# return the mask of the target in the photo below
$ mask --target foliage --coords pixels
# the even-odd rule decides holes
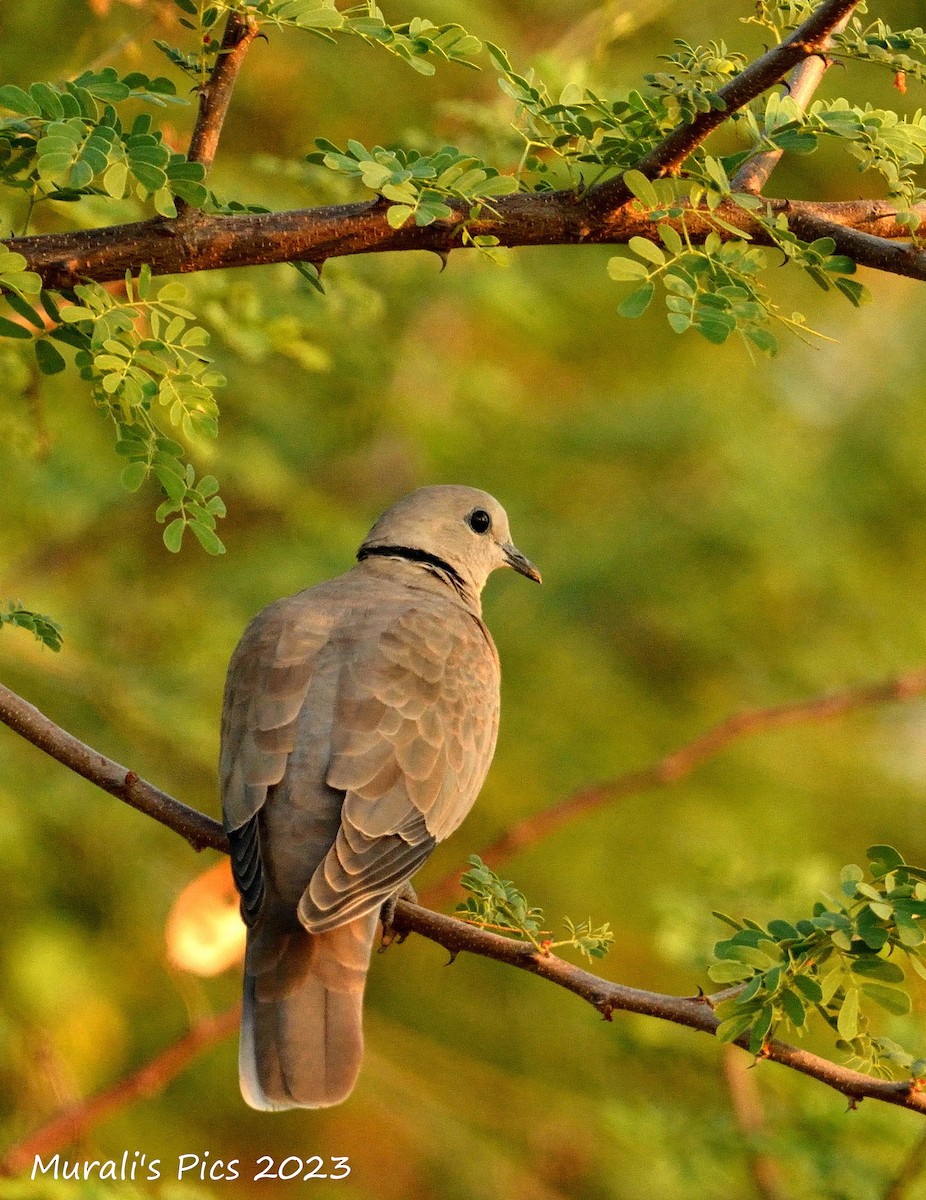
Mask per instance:
[[[6,612],[0,610],[0,629],[5,625],[22,628],[32,633],[38,641],[54,652],[60,652],[62,645],[61,626],[48,616],[25,609],[21,603],[10,601]]]
[[[366,187],[391,202],[386,217],[393,228],[400,228],[413,218],[417,226],[425,226],[452,216],[453,211],[447,201],[468,204],[471,218],[478,217],[481,205],[489,197],[505,195],[518,190],[518,181],[510,175],[503,175],[474,156],[467,156],[449,145],[428,156],[415,150],[388,150],[378,146],[369,151],[359,142],[351,140],[345,151],[325,139],[315,139],[320,152],[307,156],[309,161],[351,178],[359,178]]]
[[[380,47],[404,61],[421,75],[431,76],[436,71],[432,59],[474,67],[472,56],[481,52],[481,43],[458,24],[437,25],[426,18],[417,17],[407,22],[395,24],[387,22],[380,8],[371,0],[339,10],[333,0],[257,0],[248,4],[226,3],[197,4],[192,0],[173,0],[183,14],[179,23],[196,34],[197,48],[194,54],[160,40],[155,43],[172,64],[201,82],[205,82],[219,48],[215,32],[222,18],[241,11],[258,26],[290,27],[311,32],[329,42],[334,42],[336,33],[355,36],[370,45]]]
[[[484,863],[477,854],[467,858],[471,868],[461,876],[461,886],[469,894],[467,900],[457,905],[455,912],[460,919],[475,926],[532,943],[541,954],[563,947],[575,948],[590,959],[601,958],[607,954],[614,936],[608,923],[595,928],[589,920],[576,923],[565,917],[563,921],[567,937],[555,941],[551,933],[544,930],[544,915],[541,909],[529,905],[523,893],[509,880],[502,879]]]
[[[921,607],[925,580],[923,294],[915,284],[886,286],[868,309],[835,305],[768,247],[772,297],[838,339],[810,352],[787,336],[773,361],[672,331],[656,304],[637,322],[612,313],[628,287],[608,284],[604,264],[616,250],[552,248],[513,254],[508,272],[456,253],[441,275],[429,255],[356,256],[327,262],[323,298],[285,265],[186,276],[190,302],[223,374],[221,438],[183,445],[201,471],[221,476],[228,555],[167,555],[144,510],[153,482],[127,501],[107,453],[114,426],[95,418],[66,346],[2,307],[64,354],[69,369],[37,379],[31,340],[4,338],[0,360],[3,591],[64,625],[64,653],[44,653],[28,634],[0,635],[0,678],[81,737],[198,808],[214,813],[218,714],[227,659],[249,618],[267,602],[346,569],[371,520],[398,494],[431,481],[487,486],[507,506],[516,543],[545,569],[544,589],[493,576],[484,608],[503,663],[502,727],[492,770],[472,814],[425,868],[432,879],[573,790],[655,761],[729,713],[891,676],[926,657]],[[244,1109],[237,1092],[235,1038],[194,1061],[168,1088],[97,1124],[79,1157],[120,1158],[127,1144],[174,1161],[203,1145],[224,1161],[330,1150],[352,1155],[352,1197],[556,1195],[642,1200],[749,1195],[754,1144],[777,1161],[783,1193],[833,1200],[886,1196],[917,1134],[918,1116],[868,1101],[847,1117],[843,1098],[811,1079],[777,1067],[749,1072],[765,1108],[765,1130],[747,1139],[736,1124],[715,1040],[637,1016],[604,1024],[587,1004],[538,979],[471,955],[446,972],[433,945],[413,937],[373,962],[367,997],[367,1061],[351,1108],[264,1117]],[[923,708],[917,700],[747,738],[679,784],[625,797],[495,868],[550,913],[596,912],[616,933],[604,973],[631,984],[687,996],[716,937],[704,902],[762,922],[805,912],[857,846],[889,841],[922,864]],[[0,1123],[13,1139],[41,1126],[66,1096],[94,1096],[172,1045],[198,1016],[231,1008],[241,991],[235,971],[203,982],[165,967],[161,921],[179,890],[209,864],[184,844],[6,732],[0,757],[0,843],[10,894],[0,952]],[[247,57],[208,187],[270,210],[338,202],[357,181],[303,162],[315,135],[429,152],[449,143],[510,174],[525,148],[508,127],[517,109],[493,78],[441,68],[434,86],[390,54],[337,34],[339,47],[271,25]],[[757,51],[769,37],[736,21],[753,5],[735,0],[693,18],[691,6],[621,9],[620,42],[592,46],[587,23],[607,10],[542,1],[507,8],[478,1],[453,15],[507,47],[514,64],[536,64],[557,100],[567,85],[622,102],[676,35]],[[135,31],[118,69],[170,74],[184,97],[196,81],[170,71],[139,33],[153,6],[32,0],[6,8],[3,80],[66,79]],[[152,215],[151,201],[98,196],[38,205],[30,232],[76,229]],[[799,195],[884,194],[879,176],[843,171],[822,134],[818,157],[784,163]],[[910,114],[918,104],[914,81],[905,100],[875,66],[829,74],[824,91]],[[920,998],[907,1018],[884,1012],[872,1032],[917,1048]],[[707,149],[733,179],[741,146],[726,133]],[[24,192],[4,189],[7,229],[21,230]],[[671,955],[658,935],[666,893],[675,901]],[[189,48],[182,31],[158,23],[158,35]],[[553,175],[566,179],[557,155],[540,150]],[[248,1191],[247,1180],[217,1187],[230,1198]],[[191,107],[163,110],[188,129]],[[158,404],[164,434],[185,444]],[[254,148],[278,158],[260,173]],[[167,1200],[177,1184],[145,1186]],[[814,1011],[817,1043],[830,1029]],[[543,177],[525,164],[525,187]]]
[[[730,116],[741,145],[729,152],[699,145],[672,179],[652,181],[636,168],[670,130],[724,106],[723,88],[743,70],[747,56],[718,39],[700,47],[679,38],[639,88],[619,96],[571,83],[555,91],[533,71],[518,72],[509,53],[452,23],[439,25],[423,17],[391,24],[373,0],[339,9],[333,0],[260,0],[247,4],[174,0],[188,44],[154,43],[173,67],[203,89],[217,64],[224,22],[236,14],[258,29],[291,28],[310,32],[329,42],[352,37],[400,58],[421,74],[431,75],[437,62],[477,66],[483,54],[498,73],[500,87],[514,104],[513,123],[523,147],[515,172],[455,144],[426,149],[318,140],[310,161],[360,183],[388,204],[387,219],[395,229],[457,219],[460,241],[496,258],[497,237],[473,232],[470,225],[499,198],[515,191],[566,188],[579,197],[612,178],[623,177],[653,228],[652,238],[634,238],[631,257],[615,257],[608,266],[612,279],[636,285],[616,308],[626,318],[645,313],[659,284],[665,289],[668,323],[677,334],[692,329],[718,345],[735,333],[751,349],[774,355],[780,346],[775,329],[810,333],[804,315],[784,309],[767,288],[779,257],[754,246],[745,226],[752,221],[785,258],[825,290],[833,289],[858,306],[868,295],[851,276],[855,265],[825,240],[803,243],[788,226],[787,215],[737,188],[737,172],[756,155],[771,151],[813,155],[824,141],[836,141],[864,170],[880,173],[902,221],[916,227],[914,207],[926,195],[917,178],[926,150],[926,118],[846,100],[818,101],[805,113],[775,90]],[[0,87],[0,105],[13,115],[0,120],[0,185],[26,195],[25,231],[39,206],[65,201],[80,228],[80,204],[137,202],[169,220],[178,216],[178,203],[219,213],[263,210],[238,196],[220,200],[205,187],[203,165],[170,148],[149,111],[130,113],[129,107],[185,104],[171,79],[102,66],[63,83]],[[131,461],[123,477],[130,488],[151,472],[165,489],[169,504],[158,512],[174,518],[164,537],[175,548],[188,524],[212,553],[222,548],[213,528],[222,502],[198,488],[181,448],[152,422],[150,400],[167,406],[170,424],[184,439],[215,435],[215,375],[196,352],[202,329],[175,324],[133,338],[128,324],[145,306],[108,302],[102,289],[78,290],[82,309],[96,314],[93,322],[69,331],[74,341],[91,336],[77,365],[119,427],[147,433],[121,442]],[[880,19],[866,25],[858,14],[835,40],[834,53],[923,80],[926,37],[920,29],[895,32]],[[39,290],[8,257],[0,285],[20,320],[0,317],[0,338],[32,340],[40,370],[48,375],[66,367],[51,341],[63,337],[60,327],[36,338],[26,326],[46,318],[23,301],[23,289]],[[793,0],[763,0],[752,18],[780,39],[809,8]],[[316,265],[296,264],[307,280],[320,288]],[[49,323],[64,299],[46,292]],[[122,323],[118,335],[100,336],[113,323]]]
[[[171,151],[163,142],[163,132],[153,128],[150,114],[140,114],[126,127],[116,106],[133,100],[161,106],[170,103],[184,104],[171,80],[133,72],[121,78],[111,66],[98,71],[88,71],[61,85],[34,83],[28,91],[9,85],[0,88],[0,107],[15,114],[0,121],[0,184],[26,192],[29,198],[27,224],[35,204],[49,200],[74,202],[85,196],[104,195],[118,201],[129,196],[150,199],[157,213],[175,218],[177,197],[199,207],[208,196],[201,182],[206,172],[201,164],[188,161],[185,155]]]
[[[911,1011],[911,998],[903,986],[906,977],[900,958],[918,975],[926,980],[926,869],[912,866],[891,846],[877,845],[868,849],[870,879],[857,864],[842,869],[839,895],[815,906],[811,918],[795,921],[773,920],[764,926],[751,920],[740,921],[717,912],[737,932],[715,945],[716,962],[708,973],[718,983],[746,983],[741,990],[715,1007],[720,1023],[716,1036],[729,1042],[748,1032],[750,1050],[757,1055],[781,1026],[801,1036],[815,1012],[838,1034],[838,1047],[850,1055],[851,1065],[888,1077],[896,1067],[917,1079],[926,1075],[926,1058],[915,1058],[890,1039],[879,1038],[871,1032],[871,1004],[900,1017]]]
[[[216,436],[218,415],[213,390],[225,382],[202,352],[209,333],[192,322],[195,315],[183,306],[188,292],[180,282],[168,282],[154,291],[150,269],[143,267],[137,282],[126,274],[124,295],[115,295],[97,283],[76,285],[73,304],[60,308],[47,293],[43,302],[51,320],[59,322],[49,335],[76,348],[75,361],[83,378],[90,383],[97,406],[113,423],[117,436],[116,450],[129,460],[122,474],[123,486],[134,491],[152,474],[167,496],[155,514],[161,523],[172,516],[164,531],[164,543],[172,552],[180,549],[185,529],[189,526],[207,553],[221,553],[224,548],[215,531],[217,518],[225,515],[225,505],[216,494],[219,482],[209,475],[197,482],[193,465],[184,461],[184,447],[162,434],[158,412],[189,441]],[[60,369],[57,361],[42,364],[42,370]]]

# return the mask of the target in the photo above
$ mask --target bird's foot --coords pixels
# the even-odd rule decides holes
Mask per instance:
[[[385,901],[380,910],[380,920],[382,928],[381,943],[378,952],[382,953],[396,940],[400,945],[407,936],[407,932],[400,932],[394,929],[393,923],[396,906],[399,900],[406,900],[412,903],[418,903],[417,895],[411,883],[407,882]]]

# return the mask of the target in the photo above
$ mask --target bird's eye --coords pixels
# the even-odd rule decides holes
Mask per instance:
[[[472,530],[478,534],[484,534],[491,528],[491,518],[488,512],[481,508],[477,508],[470,513],[466,520]]]

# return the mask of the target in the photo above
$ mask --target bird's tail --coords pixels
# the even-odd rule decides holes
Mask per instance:
[[[240,1086],[245,1101],[254,1109],[269,1110],[335,1105],[346,1098],[354,1086],[363,1055],[362,999],[377,919],[376,910],[325,933],[311,934],[299,929],[266,940],[273,945],[273,962],[262,961],[259,931],[251,931],[245,969],[244,1000],[239,1057]]]

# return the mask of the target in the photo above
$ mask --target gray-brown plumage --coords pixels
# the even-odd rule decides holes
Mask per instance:
[[[497,652],[481,617],[480,593],[491,570],[506,565],[539,582],[539,573],[511,544],[506,513],[492,497],[473,488],[424,487],[396,504],[378,520],[358,552],[359,563],[346,574],[271,605],[252,620],[231,660],[223,707],[221,770],[224,821],[248,936],[239,1065],[242,1095],[253,1108],[321,1107],[342,1101],[353,1088],[362,1057],[362,995],[380,908],[400,891],[435,846],[461,823],[476,798],[493,755],[498,724],[499,674]]]

